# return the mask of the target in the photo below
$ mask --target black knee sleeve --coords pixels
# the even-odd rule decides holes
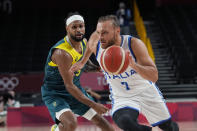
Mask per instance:
[[[136,124],[137,122],[133,119],[132,118],[132,117],[127,116],[129,115],[124,114],[122,115],[117,118],[113,118],[113,119],[118,126],[122,129],[126,130],[131,129],[135,129]]]
[[[170,119],[170,120],[167,121],[159,125],[158,125],[160,129],[164,130],[165,131],[179,131],[179,129],[178,124],[174,122]]]
[[[124,130],[125,131],[151,131],[151,127],[146,126],[142,125],[139,125],[137,121],[137,120],[139,113],[138,111],[128,108],[124,108],[126,109],[121,109],[115,112],[113,116],[114,123],[115,122],[118,126],[118,127]]]

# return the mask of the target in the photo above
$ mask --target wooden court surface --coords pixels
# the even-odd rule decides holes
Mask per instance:
[[[42,126],[40,127],[11,127],[13,128],[9,127],[11,128],[4,127],[0,127],[0,131],[50,131],[50,127],[48,126]],[[197,131],[197,121],[193,122],[178,122],[180,129],[180,131]],[[78,125],[78,127],[76,131],[102,131],[93,125]],[[160,129],[156,128],[154,128],[154,131],[161,131]],[[116,128],[115,124],[114,126],[116,129],[116,131],[121,131],[120,129]]]

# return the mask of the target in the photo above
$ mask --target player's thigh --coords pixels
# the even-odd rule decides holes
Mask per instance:
[[[160,123],[164,122],[171,118],[171,116],[169,112],[164,99],[162,95],[162,94],[158,88],[154,85],[141,94],[141,110],[142,114],[146,116],[147,119],[152,126],[156,126]]]
[[[71,110],[67,110],[67,111],[62,112],[58,118],[57,117],[57,112],[56,114],[56,118],[60,121],[64,128],[65,126],[66,128],[69,127],[71,129],[75,129],[77,125],[77,119],[75,115]]]
[[[112,117],[114,113],[122,109],[129,109],[134,110],[138,112],[140,112],[140,104],[139,97],[137,96],[134,96],[130,97],[125,97],[113,98],[112,109]]]

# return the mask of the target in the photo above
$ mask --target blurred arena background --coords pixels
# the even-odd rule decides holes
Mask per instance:
[[[77,11],[84,16],[86,27],[86,38],[89,38],[90,34],[95,30],[98,18],[100,16],[108,14],[115,14],[119,7],[120,2],[124,2],[127,8],[131,10],[131,17],[129,20],[129,30],[130,34],[143,40],[147,47],[150,55],[156,63],[159,73],[159,79],[157,83],[166,100],[173,119],[179,123],[182,131],[197,131],[197,50],[197,0],[104,0],[95,1],[89,0],[69,1],[64,0],[0,0],[0,56],[1,60],[0,65],[0,102],[5,95],[8,100],[12,100],[2,111],[0,108],[0,131],[26,131],[37,130],[48,131],[52,121],[45,106],[41,99],[40,87],[43,79],[43,71],[47,55],[50,48],[65,35],[64,19],[68,13]],[[96,71],[95,68],[90,66],[82,76],[81,81],[83,87],[90,88],[101,96],[100,102],[110,107],[108,86],[102,74]],[[80,128],[77,130],[91,131],[99,130],[83,119],[79,117]],[[143,123],[147,123],[142,115],[139,119]],[[94,64],[98,64],[92,55],[91,59]],[[106,114],[106,118],[113,123],[108,114]]]

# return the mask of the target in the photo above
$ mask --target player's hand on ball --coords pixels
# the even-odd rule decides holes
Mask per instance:
[[[109,109],[103,105],[98,103],[97,103],[93,106],[95,107],[91,107],[99,114],[102,114],[106,113]]]
[[[126,54],[127,52],[129,56],[129,66],[131,66],[133,68],[134,67],[136,63],[131,55],[130,51],[128,50],[126,50]]]

